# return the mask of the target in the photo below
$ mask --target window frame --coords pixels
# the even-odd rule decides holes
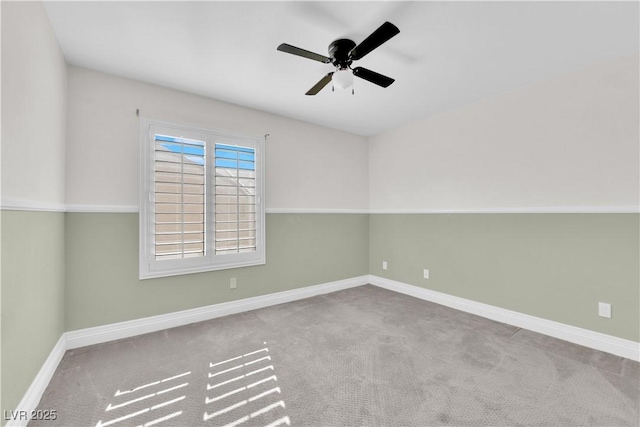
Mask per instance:
[[[140,117],[140,170],[139,249],[139,280],[235,268],[266,264],[264,179],[265,173],[264,137],[249,136],[215,129],[210,129],[197,126],[177,124],[164,121]],[[156,260],[154,250],[155,244],[154,221],[155,205],[154,190],[155,134],[169,134],[180,132],[181,137],[205,141],[205,217],[205,256],[170,260]],[[215,186],[213,182],[215,171],[215,143],[255,148],[256,251],[236,254],[215,254]]]

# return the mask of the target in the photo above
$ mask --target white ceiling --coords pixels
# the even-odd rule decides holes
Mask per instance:
[[[45,7],[66,59],[72,64],[194,93],[362,135],[373,135],[393,127],[596,63],[639,51],[639,2],[195,2],[75,2],[46,2]],[[357,78],[354,97],[349,91],[332,92],[329,85],[315,97],[303,94],[333,67],[332,66],[276,51],[277,46],[284,42],[325,55],[330,42],[338,38],[350,38],[358,43],[385,21],[389,21],[400,28],[400,34],[355,64],[395,78],[396,82],[386,90]]]

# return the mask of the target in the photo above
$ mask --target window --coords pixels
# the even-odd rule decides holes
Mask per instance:
[[[265,264],[263,181],[263,139],[229,134],[221,132],[180,126],[143,119],[141,126],[140,279]]]

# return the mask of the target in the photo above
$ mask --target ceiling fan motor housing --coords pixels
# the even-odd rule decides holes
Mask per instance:
[[[354,41],[347,39],[339,39],[334,41],[330,44],[328,49],[329,55],[332,60],[333,65],[341,69],[347,68],[351,65],[352,61],[349,56],[349,54],[356,45]]]

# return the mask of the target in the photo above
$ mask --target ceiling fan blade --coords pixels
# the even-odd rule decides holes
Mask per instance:
[[[357,67],[352,70],[354,75],[368,81],[385,88],[392,84],[395,80],[386,76],[380,74],[362,67]]]
[[[325,63],[331,62],[331,59],[325,56],[314,53],[291,45],[284,43],[278,46],[277,50],[306,58]]]
[[[396,26],[389,22],[385,22],[362,42],[350,51],[350,58],[353,60],[359,60],[378,47],[399,33],[400,31]]]
[[[315,95],[321,90],[330,82],[332,78],[333,72],[330,72],[319,81],[310,89],[307,91],[305,95]]]

